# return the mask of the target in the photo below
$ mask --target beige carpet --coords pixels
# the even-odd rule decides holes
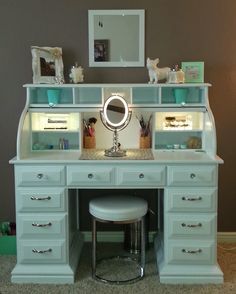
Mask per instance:
[[[154,293],[166,293],[183,294],[188,293],[195,294],[215,294],[219,293],[221,294],[236,293],[236,250],[225,250],[218,246],[218,261],[224,273],[225,282],[221,285],[167,285],[159,283],[154,254],[152,247],[148,250],[147,255],[146,274],[144,279],[131,285],[109,285],[95,281],[91,278],[90,255],[91,246],[86,244],[83,249],[82,256],[78,269],[76,282],[74,284],[66,285],[46,285],[24,284],[12,284],[10,281],[10,273],[16,261],[16,256],[0,256],[0,294],[74,294],[78,293],[85,294],[97,294],[136,293],[134,294],[145,293],[151,294]],[[236,244],[221,244],[219,245],[229,249],[236,246]],[[106,248],[106,253],[110,251],[112,245],[108,245],[104,244],[103,249]]]

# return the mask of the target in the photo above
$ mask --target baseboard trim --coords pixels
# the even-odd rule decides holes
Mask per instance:
[[[236,232],[218,232],[217,236],[217,240],[220,244],[220,242],[225,243],[236,243]]]
[[[122,231],[107,231],[105,232],[98,232],[97,234],[97,238],[98,242],[123,242],[124,240],[124,232]],[[218,232],[217,235],[217,241],[220,243],[236,243],[236,232]],[[92,238],[91,231],[83,231],[82,234],[83,232],[85,242],[91,242]],[[152,242],[153,242],[154,235],[157,233],[155,231],[151,231],[150,233],[149,231],[149,241]]]

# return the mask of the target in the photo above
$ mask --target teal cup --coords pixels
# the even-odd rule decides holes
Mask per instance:
[[[176,88],[172,91],[174,91],[175,102],[178,104],[185,103],[187,99],[188,93],[188,89],[186,88]]]
[[[48,102],[50,106],[53,106],[59,103],[60,93],[60,89],[48,89],[47,92]]]

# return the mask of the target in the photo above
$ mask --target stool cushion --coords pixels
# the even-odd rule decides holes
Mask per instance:
[[[141,198],[136,197],[127,195],[123,195],[109,196],[92,199],[89,204],[89,210],[90,214],[97,218],[108,221],[124,221],[137,219],[143,217],[147,212],[148,206],[147,201]]]

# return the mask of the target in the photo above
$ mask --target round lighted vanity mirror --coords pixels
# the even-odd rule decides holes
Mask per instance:
[[[128,108],[128,104],[124,98],[118,95],[111,95],[105,102],[103,108],[100,113],[102,122],[109,130],[113,131],[113,146],[109,149],[105,150],[105,156],[115,157],[119,157],[126,156],[126,150],[122,150],[120,147],[121,144],[118,141],[118,131],[120,131],[125,128],[128,124],[130,120],[131,116],[131,112]]]
[[[113,95],[107,99],[104,105],[103,110],[104,117],[107,123],[110,127],[118,128],[124,125],[128,117],[129,113],[128,106],[125,100],[121,97],[117,95]]]

